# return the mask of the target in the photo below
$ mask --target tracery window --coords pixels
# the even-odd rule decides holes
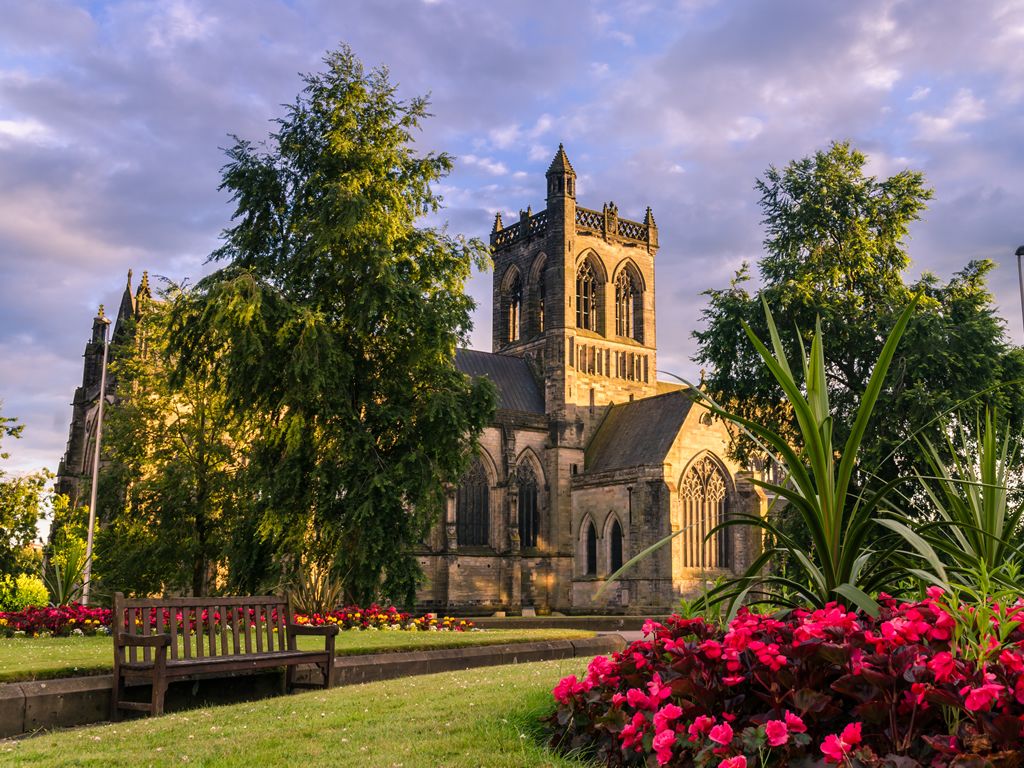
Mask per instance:
[[[481,461],[476,459],[460,485],[456,497],[456,515],[457,543],[461,546],[487,545],[489,541],[489,501],[490,487],[486,472]]]
[[[584,261],[577,272],[576,287],[576,327],[594,331],[598,330],[597,312],[598,308],[598,280],[593,268],[589,261]]]
[[[586,575],[593,576],[597,575],[597,540],[596,529],[592,521],[588,523],[586,531],[585,556]]]
[[[538,275],[537,291],[538,307],[538,333],[543,333],[545,329],[546,288],[546,273],[547,267],[546,263],[541,269]]]
[[[621,526],[617,518],[613,523],[611,530],[609,549],[609,569],[610,573],[614,573],[623,567],[623,535]]]
[[[539,527],[538,490],[538,484],[535,472],[529,461],[525,461],[517,468],[518,482],[518,518],[520,547],[537,547]]]
[[[635,281],[629,269],[623,269],[615,280],[615,311],[616,335],[640,340],[640,321],[642,309],[641,296]]]
[[[717,532],[707,540],[708,533],[727,519],[726,481],[719,466],[710,456],[705,456],[690,466],[680,483],[680,491],[682,510],[682,526],[690,532],[683,536],[683,550],[682,565],[686,567],[713,568],[729,568],[731,555],[728,528]]]
[[[508,322],[507,337],[510,342],[514,342],[520,340],[520,327],[522,303],[522,282],[518,272],[513,277],[508,287],[506,299],[508,308],[507,313]]]

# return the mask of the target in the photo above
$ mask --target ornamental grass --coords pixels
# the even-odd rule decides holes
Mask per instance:
[[[898,768],[1020,765],[1024,718],[1024,602],[986,606],[982,635],[969,638],[961,631],[975,619],[978,609],[953,603],[935,587],[921,602],[899,602],[883,594],[878,617],[833,603],[815,610],[798,609],[772,617],[742,609],[724,630],[699,618],[671,617],[665,624],[649,621],[645,627],[646,637],[609,658],[595,657],[583,679],[567,676],[553,690],[557,711],[548,719],[555,748],[582,751],[608,766],[648,765],[711,768],[832,765]]]

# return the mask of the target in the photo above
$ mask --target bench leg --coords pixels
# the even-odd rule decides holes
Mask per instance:
[[[288,694],[293,693],[296,667],[293,663],[286,666],[285,683],[285,693]]]
[[[123,698],[125,686],[122,677],[118,671],[114,672],[114,681],[111,698],[111,710],[110,717],[113,722],[119,722],[121,719],[121,712],[120,703]]]
[[[151,715],[156,716],[164,714],[164,703],[167,686],[166,669],[166,648],[164,648],[162,653],[158,649],[154,663],[151,702]]]

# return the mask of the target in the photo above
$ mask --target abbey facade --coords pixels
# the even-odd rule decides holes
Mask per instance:
[[[452,611],[535,610],[636,612],[675,606],[680,596],[695,594],[717,576],[744,571],[757,554],[759,538],[752,528],[734,526],[706,538],[713,527],[735,514],[764,514],[764,496],[751,482],[751,475],[727,458],[728,432],[685,388],[656,380],[655,259],[658,248],[657,228],[649,207],[642,223],[620,218],[613,202],[596,211],[576,205],[576,174],[561,146],[547,172],[546,209],[520,211],[519,220],[506,226],[498,214],[491,235],[493,254],[493,353],[459,349],[455,364],[468,375],[489,377],[498,388],[499,406],[493,423],[484,430],[476,459],[458,487],[450,489],[446,519],[434,529],[419,554],[427,580],[419,594],[420,607]],[[677,531],[678,536],[612,584],[607,577],[636,554]]]

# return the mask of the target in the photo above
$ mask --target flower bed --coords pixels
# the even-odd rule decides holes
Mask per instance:
[[[295,615],[295,623],[317,626],[333,624],[338,626],[343,630],[396,630],[419,631],[466,631],[475,629],[474,622],[450,617],[440,617],[429,613],[417,618],[406,612],[401,612],[393,606],[384,608],[374,604],[366,608],[351,606],[325,614]]]
[[[111,610],[103,608],[90,608],[75,604],[71,605],[54,607],[40,607],[30,606],[19,612],[0,612],[0,637],[8,637],[17,632],[30,636],[48,635],[59,636],[81,635],[110,634]]]
[[[883,595],[877,619],[833,604],[816,611],[796,610],[778,618],[742,611],[725,631],[697,619],[670,618],[665,625],[649,621],[644,629],[651,639],[634,642],[622,654],[594,658],[583,680],[567,676],[552,691],[558,707],[549,720],[554,732],[552,743],[562,749],[588,749],[610,766],[649,764],[722,768],[832,764],[900,768],[1019,764],[1024,717],[1024,605],[990,607],[980,644],[964,643],[957,617],[947,608],[940,590],[933,589],[925,601],[903,604]]]
[[[18,612],[0,613],[0,637],[11,636],[15,633],[23,633],[27,636],[110,633],[111,609],[85,607],[74,604],[60,607],[30,607]],[[328,624],[338,625],[342,630],[466,631],[474,629],[473,622],[428,614],[417,618],[392,606],[385,608],[375,605],[366,608],[348,607],[327,614],[295,615],[295,623],[316,626]],[[179,611],[172,616],[170,610],[164,608],[160,616],[156,609],[138,609],[135,618],[137,625],[148,620],[153,631],[162,631],[174,621],[179,630],[195,634],[197,619],[205,629],[209,625],[209,613],[204,608],[197,617],[194,611],[185,614]],[[213,613],[213,625],[216,632],[224,620],[230,627],[232,621],[242,619],[241,608]],[[249,608],[250,626],[263,626],[270,620],[276,631],[277,621],[276,610],[267,616]]]

